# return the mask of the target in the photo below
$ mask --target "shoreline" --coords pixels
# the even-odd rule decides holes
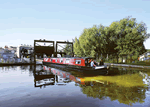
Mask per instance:
[[[142,68],[146,68],[150,69],[150,66],[135,65],[125,64],[120,64],[108,63],[103,63],[109,66],[116,66],[129,67]]]

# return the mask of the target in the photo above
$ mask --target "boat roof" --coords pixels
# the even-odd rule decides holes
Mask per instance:
[[[96,59],[93,57],[49,57],[52,58],[69,58],[73,59],[77,58],[86,59]]]

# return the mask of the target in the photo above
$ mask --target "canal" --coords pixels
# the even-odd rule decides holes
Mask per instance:
[[[141,69],[120,67],[112,68],[105,72],[99,73],[91,73],[72,71],[61,70],[57,68],[54,68],[41,65],[36,66],[18,66],[0,67],[0,107],[85,107],[126,107],[131,106],[135,107],[139,107],[143,106],[146,107],[150,107],[150,69]]]

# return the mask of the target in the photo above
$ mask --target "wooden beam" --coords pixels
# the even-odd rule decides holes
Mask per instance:
[[[64,44],[62,43],[67,44],[65,43],[69,44],[73,44],[73,42],[68,42],[56,41],[56,43],[60,43]]]
[[[34,42],[49,42],[54,43],[54,41],[50,41],[44,40],[34,40]]]

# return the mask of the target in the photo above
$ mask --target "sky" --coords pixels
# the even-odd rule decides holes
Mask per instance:
[[[4,47],[6,45],[19,46],[17,45],[24,44],[33,45],[34,40],[43,39],[54,41],[65,41],[69,40],[71,42],[75,37],[79,38],[82,33],[84,28],[89,28],[95,25],[99,25],[101,24],[105,26],[109,26],[113,21],[118,21],[129,16],[132,16],[132,18],[136,18],[137,22],[139,23],[143,21],[147,26],[147,33],[150,33],[150,10],[149,3],[150,5],[150,0],[1,0],[0,5],[0,47]],[[144,44],[146,49],[150,49],[150,38],[144,42]]]

